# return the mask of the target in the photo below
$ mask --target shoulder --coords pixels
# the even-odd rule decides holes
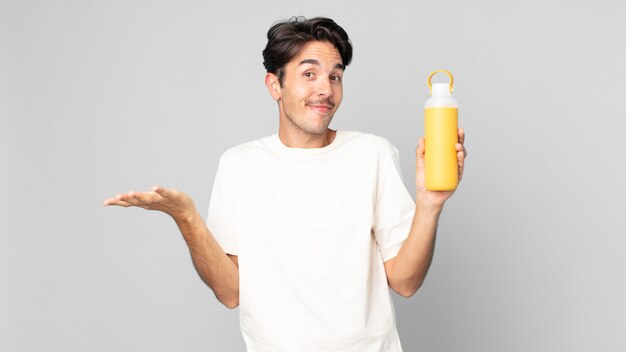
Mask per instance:
[[[228,149],[221,155],[220,160],[220,164],[236,163],[256,156],[260,153],[262,153],[268,150],[271,142],[271,136],[267,136],[233,146]]]
[[[394,155],[398,153],[398,149],[394,146],[392,142],[386,138],[381,136],[369,133],[352,131],[347,131],[343,133],[346,133],[352,142],[355,143],[362,150],[366,150],[370,152],[375,152],[379,154],[385,155]]]

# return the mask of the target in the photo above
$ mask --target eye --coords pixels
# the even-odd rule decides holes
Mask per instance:
[[[331,75],[331,79],[332,81],[336,81],[338,82],[342,80],[342,77],[337,75],[333,75],[332,77]]]
[[[315,76],[314,73],[310,72],[311,71],[306,71],[305,73],[304,71],[304,76],[308,78],[313,78]]]

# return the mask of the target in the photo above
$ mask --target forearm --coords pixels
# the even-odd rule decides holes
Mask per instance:
[[[239,302],[239,277],[238,268],[233,261],[229,258],[216,241],[199,214],[195,210],[192,214],[185,218],[174,218],[189,248],[194,266],[199,275],[202,279],[213,291],[219,301],[223,304],[230,308],[235,308]]]
[[[422,284],[426,276],[432,261],[435,246],[436,234],[438,220],[442,210],[442,206],[424,206],[417,204],[409,235],[405,241],[396,257],[392,259],[393,261],[388,274],[389,284],[394,290],[403,296],[408,297],[412,296],[419,288]]]

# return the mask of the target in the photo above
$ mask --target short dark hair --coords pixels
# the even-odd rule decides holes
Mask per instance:
[[[311,41],[325,41],[333,44],[341,56],[344,67],[348,65],[352,58],[352,45],[347,34],[344,29],[337,24],[332,19],[321,17],[316,17],[308,19],[302,16],[295,16],[288,20],[279,22],[273,25],[269,30],[267,34],[268,41],[263,53],[264,62],[263,63],[268,73],[273,73],[277,75],[281,86],[283,85],[284,79],[284,68],[289,61],[293,59],[304,46],[307,43]]]

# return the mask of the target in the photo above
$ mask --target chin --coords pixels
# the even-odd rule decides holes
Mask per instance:
[[[313,133],[314,130],[316,134],[322,134],[328,131],[328,127],[330,124],[332,120],[332,116],[328,118],[328,119],[324,118],[318,123],[313,124],[309,125],[307,130],[312,132]]]
[[[327,132],[330,121],[327,122],[329,123],[325,123],[320,125],[308,126],[305,130],[306,132],[317,135],[321,135]]]
[[[322,135],[329,129],[326,127],[324,128],[310,128],[304,129],[305,132],[309,134],[316,135]]]
[[[321,116],[318,114],[311,116],[303,116],[298,119],[293,119],[288,115],[285,116],[292,126],[297,128],[307,134],[314,135],[322,135],[328,131],[328,127],[332,120],[332,116]]]

